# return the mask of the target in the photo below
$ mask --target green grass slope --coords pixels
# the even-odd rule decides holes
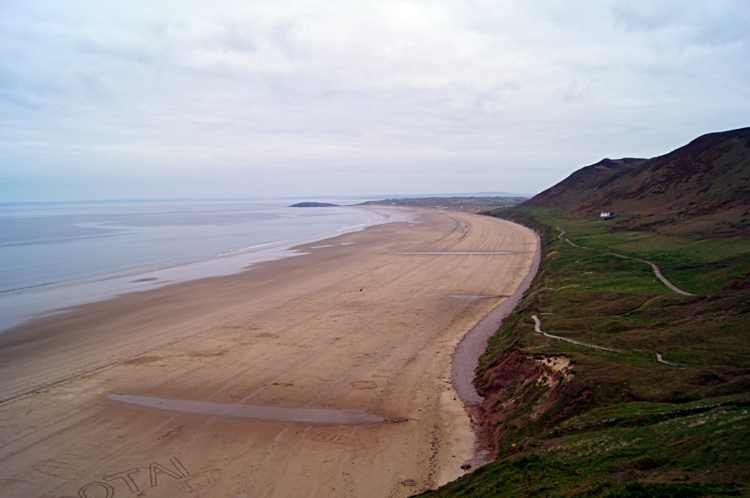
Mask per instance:
[[[484,428],[494,442],[498,460],[426,496],[684,497],[750,496],[750,242],[741,227],[707,233],[706,215],[683,216],[676,225],[632,211],[614,220],[600,221],[576,204],[566,203],[567,193],[553,187],[547,198],[551,206],[540,206],[537,198],[519,207],[487,213],[524,224],[539,232],[543,245],[542,263],[535,280],[512,315],[506,319],[481,358],[474,385],[484,397]],[[577,193],[584,204],[627,175],[640,179],[657,163],[637,160],[587,170],[585,181],[590,190]],[[698,157],[717,146],[726,153],[745,139],[746,129],[693,143],[701,147],[685,150]],[[679,295],[657,279],[650,264],[616,256],[612,253],[655,262],[669,281],[693,295]],[[690,200],[702,206],[723,187],[704,179],[703,193]],[[675,207],[674,197],[661,197],[663,203],[651,202],[649,209],[662,215]],[[744,191],[750,182],[735,174],[734,191]],[[533,316],[540,320],[542,331],[573,343],[536,333]],[[748,209],[750,204],[732,201],[734,210]],[[674,164],[676,156],[666,155],[659,164]],[[657,352],[672,365],[657,362]],[[738,170],[729,163],[724,171]]]

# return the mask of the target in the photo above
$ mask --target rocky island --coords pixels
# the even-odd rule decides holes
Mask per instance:
[[[339,205],[330,203],[312,202],[300,202],[302,203],[297,203],[290,206],[289,207],[305,208],[316,207],[335,207]]]

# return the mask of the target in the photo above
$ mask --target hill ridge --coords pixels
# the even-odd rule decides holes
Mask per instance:
[[[608,158],[575,171],[564,180],[521,205],[525,207],[540,206],[563,208],[580,215],[594,215],[601,211],[610,211],[632,213],[644,216],[655,216],[657,220],[677,225],[687,220],[699,218],[710,220],[709,225],[719,222],[729,226],[708,228],[748,234],[748,206],[750,202],[750,127],[735,130],[705,134],[669,153],[649,159],[626,158],[613,160]]]

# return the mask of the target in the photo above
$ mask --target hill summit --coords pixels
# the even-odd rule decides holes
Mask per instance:
[[[606,159],[577,171],[561,182],[525,202],[522,206],[541,206],[562,208],[574,215],[597,215],[603,211],[638,214],[641,218],[652,217],[652,222],[661,226],[674,225],[674,231],[694,231],[750,234],[750,127],[735,130],[704,135],[668,154],[650,159],[625,158],[616,160]]]

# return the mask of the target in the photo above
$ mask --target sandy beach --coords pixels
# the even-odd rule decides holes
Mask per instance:
[[[461,465],[474,455],[474,437],[466,411],[451,382],[451,356],[462,336],[517,289],[530,270],[538,242],[532,231],[502,220],[465,213],[424,211],[417,215],[417,223],[390,223],[300,247],[305,255],[257,264],[239,274],[180,283],[81,306],[39,318],[0,334],[0,495],[57,497],[186,496],[237,497],[406,497],[462,476]]]

